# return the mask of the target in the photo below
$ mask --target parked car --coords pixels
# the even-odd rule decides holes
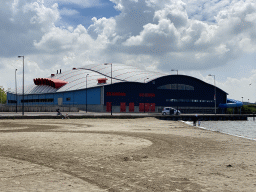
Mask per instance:
[[[174,115],[176,115],[178,111],[178,115],[182,113],[178,110],[177,112],[177,109],[170,107],[164,107],[164,109],[162,111],[162,115],[171,115],[169,114]]]

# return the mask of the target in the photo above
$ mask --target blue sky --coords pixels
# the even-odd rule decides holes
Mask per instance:
[[[12,0],[0,2],[0,20],[1,24],[0,35],[0,67],[1,71],[0,78],[0,85],[6,89],[14,87],[14,70],[18,68],[18,79],[22,78],[22,69],[21,60],[16,57],[20,55],[25,55],[25,84],[32,84],[32,78],[45,77],[59,69],[68,70],[90,64],[110,62],[136,66],[138,68],[172,74],[171,69],[178,69],[180,74],[190,75],[212,84],[214,79],[207,74],[216,74],[216,85],[228,93],[231,99],[247,98],[256,103],[256,71],[255,67],[256,49],[256,4],[254,0],[156,0],[46,0]]]
[[[75,27],[80,24],[81,24],[87,28],[93,23],[91,19],[95,17],[98,19],[104,17],[108,18],[113,17],[121,13],[113,7],[116,5],[108,0],[101,0],[101,4],[92,5],[89,7],[83,7],[77,4],[71,3],[65,3],[63,4],[59,3],[59,9],[61,10],[65,10],[65,13],[69,14],[67,15],[61,15],[62,18],[61,21],[66,23]]]

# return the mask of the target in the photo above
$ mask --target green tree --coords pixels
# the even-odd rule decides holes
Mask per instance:
[[[255,104],[251,104],[249,105],[243,105],[241,109],[241,113],[244,114],[251,114],[256,113],[256,106]],[[240,109],[238,108],[228,108],[227,110],[227,114],[234,114],[232,113],[236,114],[240,114]]]
[[[249,105],[244,105],[242,108],[242,113],[245,114],[249,114],[256,113],[256,105],[255,104],[251,104]]]
[[[4,89],[5,88],[0,88],[0,102],[1,104],[5,104],[7,99],[7,95]]]
[[[233,108],[227,108],[227,114],[233,114]]]

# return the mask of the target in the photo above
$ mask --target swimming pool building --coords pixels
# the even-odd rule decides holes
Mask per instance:
[[[16,90],[9,91],[7,95],[7,105],[16,105],[20,106],[24,103],[25,106],[73,106],[77,107],[81,110],[85,110],[99,112],[110,112],[112,107],[112,112],[160,112],[164,107],[169,106],[177,108],[183,113],[198,112],[210,113],[214,111],[215,103],[216,98],[216,106],[227,103],[227,93],[219,88],[216,88],[216,97],[215,96],[215,86],[193,77],[185,75],[167,75],[163,73],[142,70],[135,67],[121,64],[110,63],[96,64],[84,66],[83,68],[74,68],[64,72],[59,71],[45,78],[36,78],[31,85],[25,86],[24,97],[23,96],[22,87],[19,88],[16,96]]]

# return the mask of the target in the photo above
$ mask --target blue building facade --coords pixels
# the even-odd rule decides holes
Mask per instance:
[[[74,91],[61,92],[55,93],[31,94],[25,94],[24,97],[24,105],[27,106],[53,105],[51,106],[58,105],[68,106],[83,105],[89,104],[94,105],[100,105],[101,103],[101,87],[96,87],[98,88],[92,88]],[[7,94],[7,99],[8,105],[16,105],[16,94],[10,93]],[[22,105],[23,101],[23,95],[19,94],[17,96],[17,103],[18,105]],[[86,94],[87,96],[87,102],[86,99]]]

